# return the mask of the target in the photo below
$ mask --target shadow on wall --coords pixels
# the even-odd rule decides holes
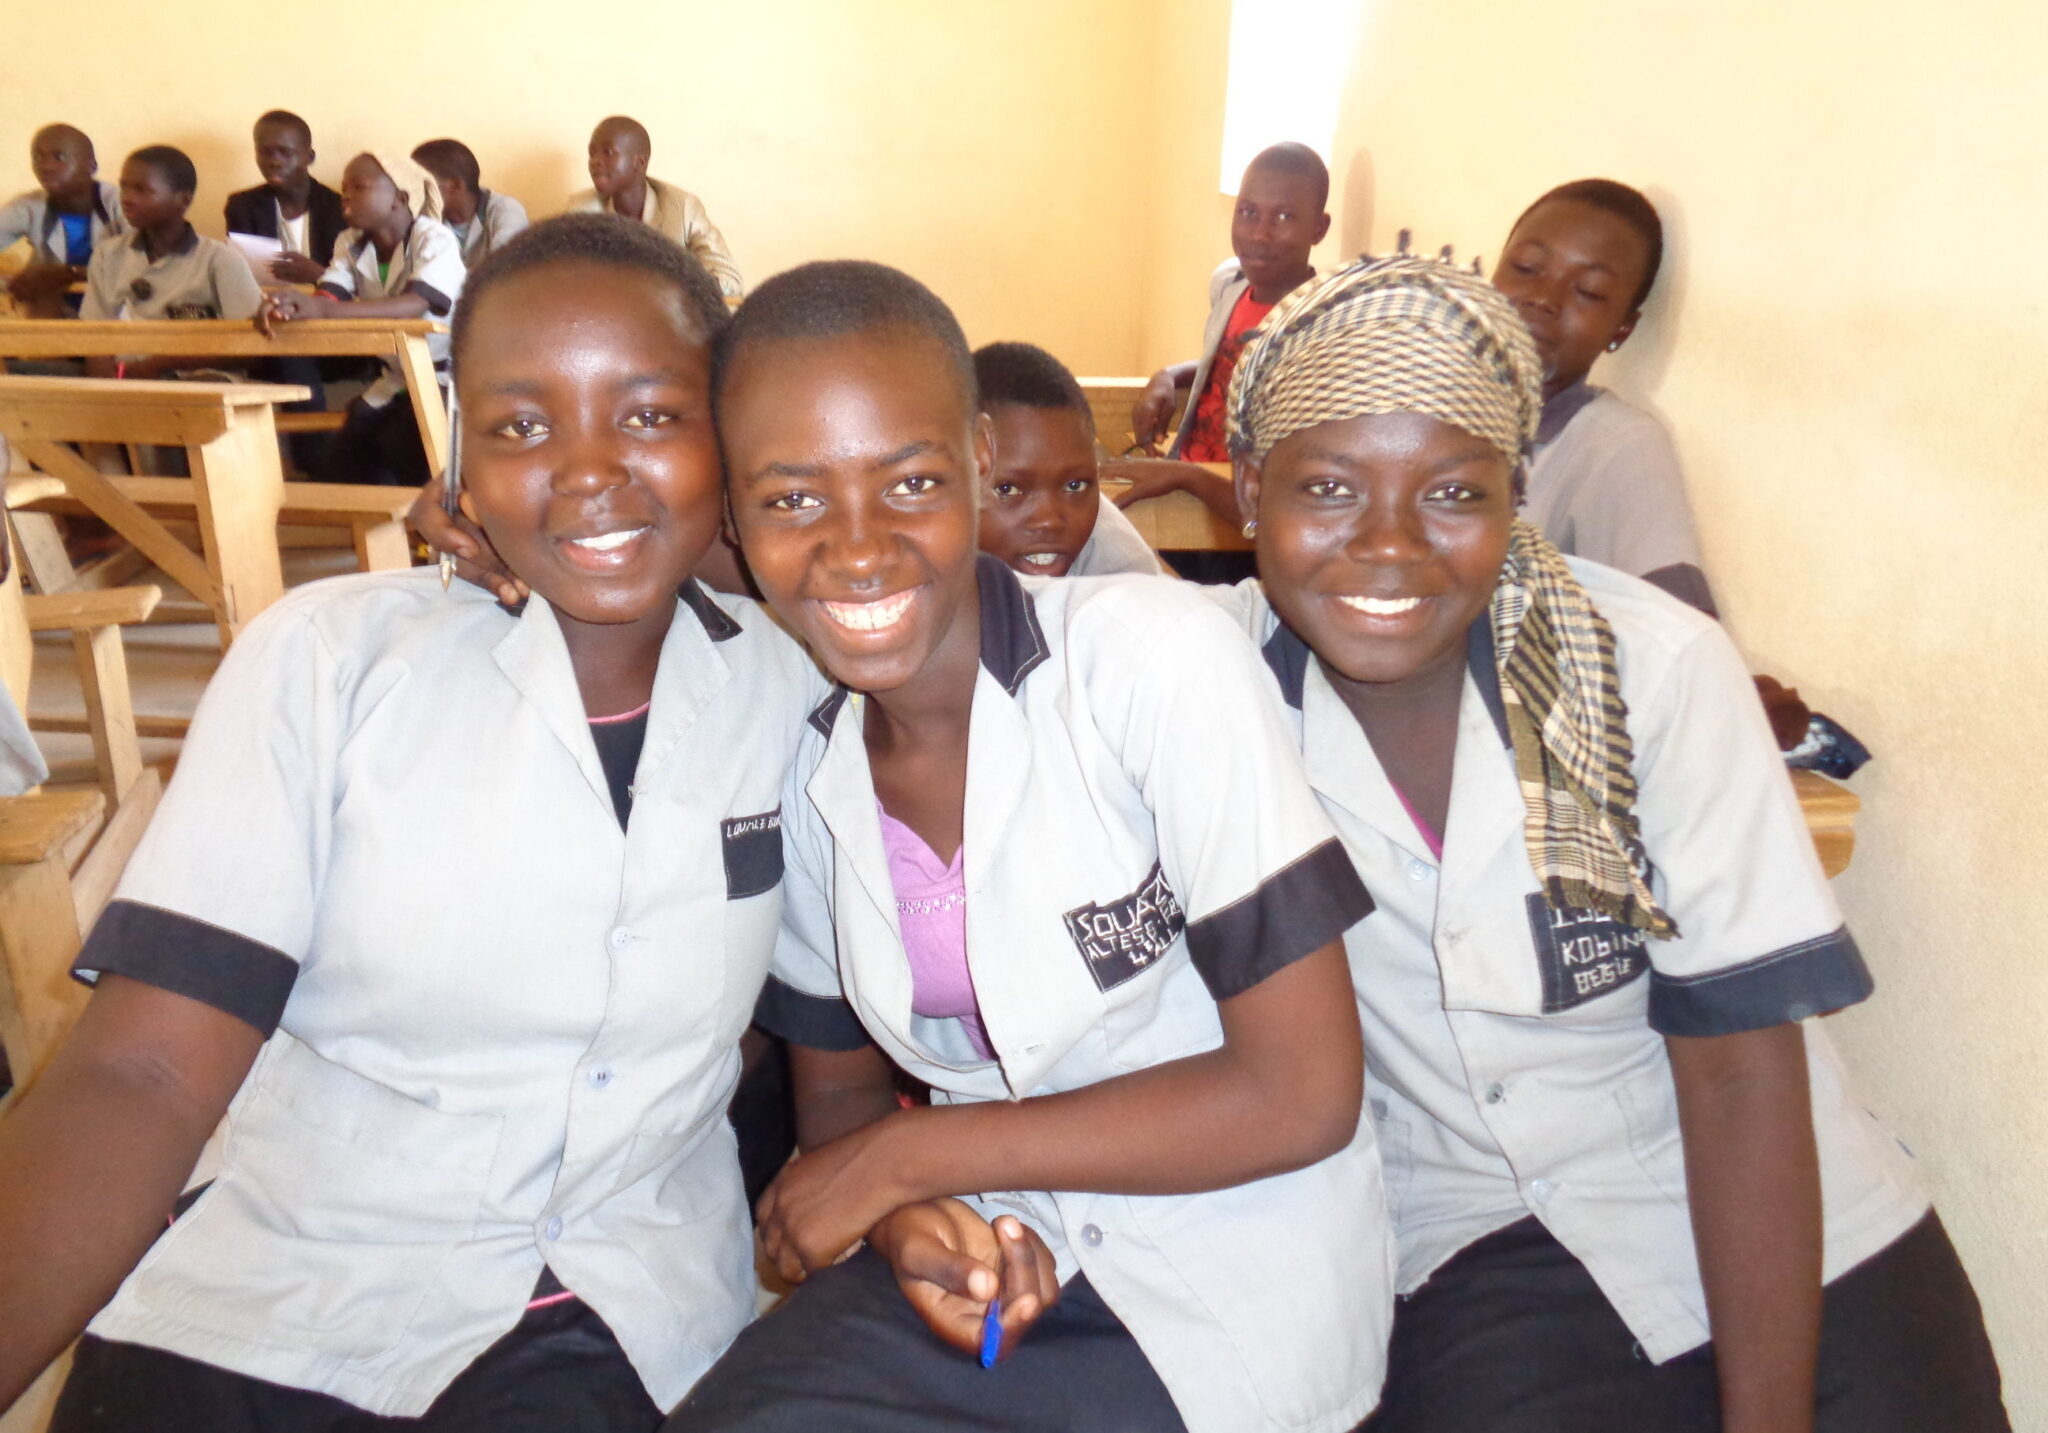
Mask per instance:
[[[1596,381],[1648,406],[1652,404],[1668,371],[1676,344],[1687,291],[1689,240],[1685,211],[1676,193],[1662,188],[1646,187],[1642,190],[1656,209],[1663,225],[1664,253],[1660,271],[1636,331],[1618,353],[1606,358],[1595,371]]]

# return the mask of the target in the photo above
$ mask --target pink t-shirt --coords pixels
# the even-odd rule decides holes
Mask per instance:
[[[995,1058],[983,1028],[967,959],[965,924],[966,899],[961,852],[956,852],[950,863],[941,860],[917,833],[877,805],[904,946],[912,973],[914,1013],[930,1018],[959,1018],[976,1052],[986,1059]]]

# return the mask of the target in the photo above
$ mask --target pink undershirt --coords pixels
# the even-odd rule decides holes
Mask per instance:
[[[1404,810],[1436,859],[1441,863],[1442,855],[1442,841],[1440,836],[1423,818],[1406,795],[1398,786],[1393,786],[1394,791]]]
[[[995,1058],[983,1027],[967,959],[965,924],[966,899],[961,852],[956,852],[950,863],[940,859],[917,833],[878,805],[882,836],[913,986],[913,1012],[927,1018],[959,1018],[976,1052],[984,1059]]]

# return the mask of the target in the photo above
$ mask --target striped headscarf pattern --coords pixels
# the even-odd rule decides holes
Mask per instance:
[[[1525,462],[1542,409],[1542,367],[1526,329],[1507,301],[1483,279],[1439,261],[1407,257],[1361,261],[1297,289],[1276,308],[1239,358],[1227,402],[1233,454],[1263,454],[1290,434],[1315,425],[1383,413],[1422,412],[1491,442],[1518,471]],[[1648,887],[1649,864],[1634,809],[1633,749],[1616,666],[1613,632],[1559,553],[1531,524],[1517,520],[1489,612],[1504,710],[1525,809],[1524,845],[1550,905],[1591,910],[1660,938],[1678,933]]]

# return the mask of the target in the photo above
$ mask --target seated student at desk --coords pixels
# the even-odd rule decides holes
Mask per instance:
[[[570,198],[569,211],[610,212],[646,223],[689,250],[712,275],[727,298],[737,298],[744,290],[742,278],[717,227],[711,223],[701,201],[693,194],[647,175],[652,140],[644,126],[628,116],[611,116],[600,122],[589,138],[588,165],[593,187]]]
[[[528,213],[520,201],[504,193],[486,189],[481,185],[480,167],[473,151],[459,140],[444,138],[426,141],[414,149],[411,157],[432,175],[441,191],[442,219],[459,238],[464,264],[473,270],[486,255],[529,226]]]
[[[35,316],[56,317],[77,307],[66,302],[68,286],[83,279],[92,254],[101,241],[124,230],[115,185],[96,179],[96,158],[90,138],[71,125],[56,122],[39,130],[31,142],[31,161],[39,188],[17,196],[0,209],[0,251],[26,238],[34,251],[30,264],[7,283],[9,294]]]
[[[223,242],[199,235],[186,217],[197,188],[196,169],[188,156],[172,146],[152,145],[138,150],[123,163],[120,184],[120,207],[129,228],[97,248],[90,263],[80,318],[91,320],[251,319],[261,306],[261,291],[247,264]],[[142,356],[121,360],[89,359],[88,370],[100,376],[155,377],[168,369],[207,367],[207,359]]]
[[[408,157],[384,152],[358,154],[343,172],[343,204],[352,227],[337,241],[334,259],[312,296],[292,290],[271,291],[256,317],[266,334],[274,323],[328,317],[448,320],[461,293],[466,273],[455,234],[441,221],[438,189],[429,173]],[[324,464],[314,477],[321,481],[418,485],[428,481],[429,466],[411,402],[399,401],[407,389],[396,363],[387,359],[382,375],[354,402]],[[438,375],[448,368],[449,339],[438,333],[427,342]]]
[[[331,260],[336,241],[348,226],[340,195],[314,178],[309,169],[316,156],[308,122],[290,111],[273,110],[260,117],[254,127],[255,159],[265,183],[229,195],[224,211],[227,231],[280,240],[283,251],[270,265],[273,280],[284,285],[317,283]]]
[[[1586,179],[1559,186],[1538,199],[1515,221],[1493,275],[1493,283],[1513,304],[1532,334],[1544,366],[1544,405],[1530,469],[1524,516],[1562,551],[1642,577],[1710,615],[1717,615],[1675,447],[1657,418],[1587,379],[1600,354],[1618,351],[1635,330],[1661,265],[1664,238],[1657,210],[1637,190],[1608,179]]]

